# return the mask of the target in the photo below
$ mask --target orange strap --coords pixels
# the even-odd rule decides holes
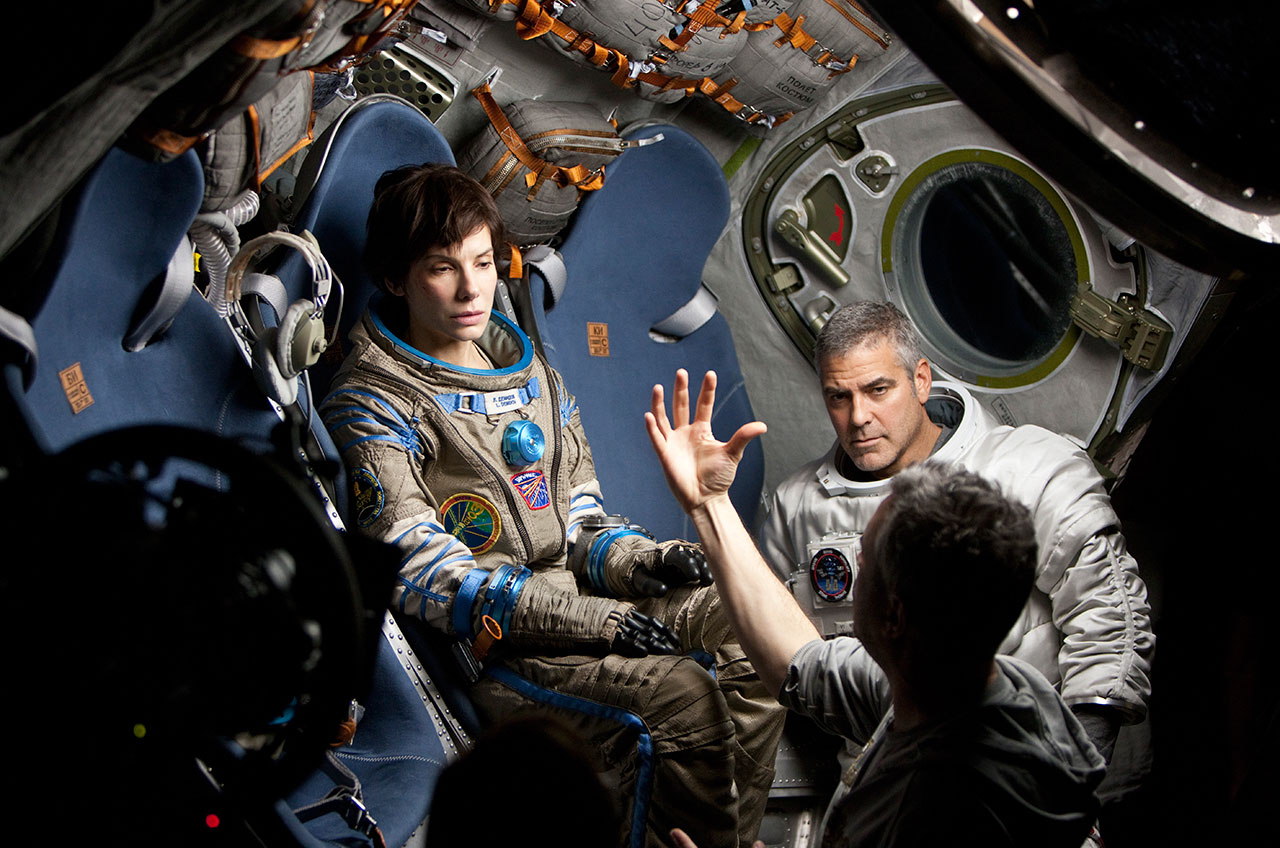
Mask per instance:
[[[314,140],[314,131],[315,111],[310,109],[306,132],[293,143],[287,151],[273,162],[264,165],[261,161],[261,136],[260,117],[256,106],[250,105],[247,110],[253,144],[255,190],[261,191],[262,183],[287,160]],[[314,90],[314,72],[308,71],[312,78],[312,90]]]
[[[707,26],[718,26],[726,29],[731,25],[731,21],[716,12],[715,7],[719,0],[705,0],[691,13],[687,14],[688,22],[674,39],[670,39],[664,34],[657,39],[661,44],[675,51],[683,50],[691,38],[702,29]]]
[[[704,78],[699,86],[699,91],[710,98],[723,108],[735,115],[743,109],[745,104],[729,94],[730,90],[739,83],[738,79],[732,78],[722,84],[718,84],[709,78]]]
[[[281,29],[289,27],[300,31],[297,35],[282,39],[260,38],[242,33],[234,38],[229,44],[229,49],[242,56],[253,59],[262,60],[274,59],[287,54],[303,42],[304,38],[309,36],[313,25],[312,13],[316,4],[316,0],[307,0],[287,23],[282,25]]]
[[[603,185],[604,169],[592,170],[581,164],[565,167],[546,162],[530,150],[510,123],[505,114],[493,98],[491,90],[486,83],[470,91],[475,96],[504,145],[528,171],[524,178],[531,200],[543,181],[550,180],[563,187],[573,186],[585,191],[596,190]]]
[[[801,15],[793,20],[787,13],[783,12],[774,19],[774,23],[783,34],[773,42],[778,47],[788,44],[801,51],[806,51],[817,43],[815,38],[803,30],[805,16]]]
[[[740,80],[732,78],[720,85],[708,78],[704,78],[698,88],[701,93],[707,96],[727,111],[749,124],[760,123],[771,117],[773,121],[772,126],[780,125],[795,115],[794,110],[772,116],[751,107],[728,93]]]
[[[535,155],[524,143],[492,96],[491,90],[487,84],[483,84],[471,90],[471,94],[478,100],[490,123],[498,134],[500,139],[507,148],[530,173],[526,175],[526,184],[530,190],[530,197],[534,195],[541,182],[550,176],[549,170],[555,167]]]
[[[510,252],[510,264],[507,276],[510,280],[523,279],[524,274],[522,253],[517,245],[508,243],[508,247]]]
[[[190,136],[184,136],[167,129],[150,129],[139,132],[139,137],[148,144],[169,155],[175,157],[184,153],[208,135]]]
[[[816,46],[821,47],[822,51],[817,57],[809,56],[817,65],[831,72],[832,76],[845,73],[852,69],[858,58],[855,52],[846,60],[839,59],[831,50],[821,46],[815,38],[803,29],[805,15],[793,19],[784,12],[779,14],[774,20],[774,24],[784,34],[774,41],[776,48],[788,44],[799,51],[807,53]],[[843,67],[832,68],[833,63]]]

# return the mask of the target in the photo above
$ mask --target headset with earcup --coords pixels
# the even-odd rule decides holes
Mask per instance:
[[[342,288],[313,235],[306,231],[296,234],[281,231],[265,234],[246,243],[232,261],[227,276],[227,297],[233,304],[233,318],[250,336],[253,369],[261,389],[276,402],[288,407],[297,401],[297,377],[316,362],[336,337],[338,322],[334,320],[332,332],[326,332],[325,311],[332,291],[336,285],[341,312]],[[287,295],[278,277],[248,271],[255,259],[277,246],[287,246],[302,253],[312,274],[312,297],[295,300],[286,307]],[[246,306],[242,299],[247,294],[272,306],[279,318],[277,327],[266,326],[258,304]]]

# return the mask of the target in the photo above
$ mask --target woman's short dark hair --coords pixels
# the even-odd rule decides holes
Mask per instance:
[[[404,284],[413,263],[435,246],[456,245],[483,226],[488,228],[493,240],[496,260],[502,256],[506,243],[503,223],[493,198],[479,182],[452,165],[426,164],[403,167],[384,173],[377,182],[367,224],[365,263],[379,289],[386,291],[388,280],[399,286]]]

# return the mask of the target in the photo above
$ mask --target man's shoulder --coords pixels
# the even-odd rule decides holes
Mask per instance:
[[[1016,426],[1000,425],[981,435],[958,460],[963,465],[977,472],[1005,483],[1019,481],[1025,484],[1064,474],[1091,479],[1100,477],[1092,461],[1082,447],[1067,437],[1035,424],[1024,424]]]
[[[1006,440],[1010,444],[1024,444],[1040,446],[1045,449],[1063,453],[1082,453],[1082,447],[1065,435],[1036,424],[1027,423],[1014,426],[1002,425],[993,428],[987,437]]]
[[[775,488],[775,494],[779,495],[788,494],[794,494],[804,489],[816,487],[818,483],[820,469],[831,461],[832,448],[828,448],[823,454],[799,466],[784,478]]]

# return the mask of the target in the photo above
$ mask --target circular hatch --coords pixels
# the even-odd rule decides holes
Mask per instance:
[[[1082,237],[1065,202],[1045,180],[1019,160],[991,150],[965,149],[945,152],[920,164],[904,179],[888,209],[882,234],[881,259],[889,291],[915,322],[933,358],[948,372],[979,386],[1012,387],[1038,381],[1063,362],[1078,335],[1071,322],[1069,304],[1088,268]]]

